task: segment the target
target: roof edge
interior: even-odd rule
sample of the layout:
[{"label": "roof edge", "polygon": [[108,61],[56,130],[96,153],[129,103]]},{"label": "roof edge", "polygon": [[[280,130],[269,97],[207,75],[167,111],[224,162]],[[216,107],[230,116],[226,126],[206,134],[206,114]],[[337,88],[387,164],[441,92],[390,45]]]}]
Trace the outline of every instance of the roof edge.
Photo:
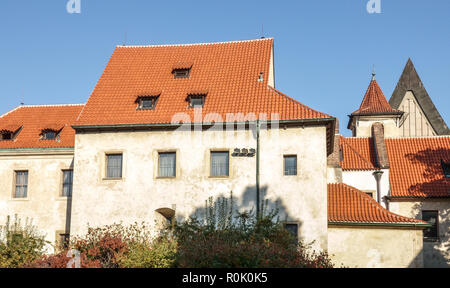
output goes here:
[{"label": "roof edge", "polygon": [[145,45],[118,45],[115,47],[120,48],[142,48],[163,47],[180,47],[193,46],[212,45],[229,44],[246,43],[251,42],[266,41],[270,40],[272,41],[274,40],[273,36],[268,38],[261,38],[257,39],[241,40],[230,41],[210,42],[199,43],[181,44],[167,44]]},{"label": "roof edge", "polygon": [[328,221],[328,225],[333,226],[354,226],[358,227],[365,226],[386,227],[410,227],[424,229],[432,226],[428,223],[419,223],[401,222],[397,223],[389,222],[365,222],[337,221]]}]

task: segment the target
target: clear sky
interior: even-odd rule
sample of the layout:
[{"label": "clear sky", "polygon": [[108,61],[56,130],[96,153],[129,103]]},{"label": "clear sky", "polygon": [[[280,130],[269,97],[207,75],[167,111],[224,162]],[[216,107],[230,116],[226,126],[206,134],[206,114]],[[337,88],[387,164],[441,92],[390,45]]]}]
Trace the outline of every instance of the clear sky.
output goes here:
[{"label": "clear sky", "polygon": [[349,114],[358,108],[369,83],[372,66],[375,65],[378,82],[389,100],[408,58],[411,57],[427,90],[446,122],[450,123],[450,0],[381,0],[381,14],[369,14],[366,9],[367,0],[316,0],[268,1],[264,0],[218,1],[180,0],[164,1],[136,0],[81,0],[81,14],[69,14],[66,10],[67,0],[0,0],[0,115],[19,105],[23,93],[26,104],[58,104],[86,102],[116,45],[164,44],[210,42],[255,39],[261,37],[264,24],[264,36],[275,38],[275,58],[276,88],[311,107],[337,117],[341,120],[341,132],[349,135],[346,125]]}]

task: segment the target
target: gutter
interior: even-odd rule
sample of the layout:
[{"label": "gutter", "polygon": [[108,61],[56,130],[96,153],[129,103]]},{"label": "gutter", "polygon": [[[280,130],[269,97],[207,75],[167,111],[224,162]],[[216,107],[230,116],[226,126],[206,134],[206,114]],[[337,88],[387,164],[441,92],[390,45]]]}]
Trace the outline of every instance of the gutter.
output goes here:
[{"label": "gutter", "polygon": [[47,155],[51,154],[64,155],[73,155],[74,153],[74,147],[56,147],[54,148],[18,148],[0,149],[0,156],[5,156],[26,155],[34,155],[32,154],[41,155]]},{"label": "gutter", "polygon": [[406,222],[402,223],[378,222],[344,222],[328,221],[328,225],[335,226],[356,226],[360,227],[363,226],[384,227],[407,227],[425,229],[431,227],[432,227],[432,225],[428,223],[410,223]]}]

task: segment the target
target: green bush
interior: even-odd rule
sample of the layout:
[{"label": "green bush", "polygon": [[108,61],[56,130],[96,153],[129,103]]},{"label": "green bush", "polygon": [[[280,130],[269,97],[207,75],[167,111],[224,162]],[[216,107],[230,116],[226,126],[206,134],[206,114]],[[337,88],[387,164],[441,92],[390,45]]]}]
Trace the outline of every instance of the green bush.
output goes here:
[{"label": "green bush", "polygon": [[41,257],[44,253],[45,246],[49,243],[44,240],[44,237],[37,234],[35,227],[30,224],[27,220],[24,226],[22,225],[20,220],[16,214],[14,223],[10,223],[10,218],[8,215],[6,224],[4,227],[0,227],[0,268],[14,268],[23,267]]}]

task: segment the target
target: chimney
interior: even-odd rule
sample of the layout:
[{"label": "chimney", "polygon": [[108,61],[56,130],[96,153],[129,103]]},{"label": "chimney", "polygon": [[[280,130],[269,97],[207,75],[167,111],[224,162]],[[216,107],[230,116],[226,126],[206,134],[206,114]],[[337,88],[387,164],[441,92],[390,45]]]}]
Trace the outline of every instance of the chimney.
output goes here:
[{"label": "chimney", "polygon": [[336,119],[336,123],[335,134],[334,140],[333,153],[329,155],[327,159],[327,163],[328,167],[339,168],[340,168],[340,142],[339,125],[339,121],[340,120]]},{"label": "chimney", "polygon": [[372,138],[373,144],[375,151],[375,155],[377,167],[381,169],[388,169],[389,167],[389,162],[384,135],[384,127],[382,123],[378,122],[377,122],[372,125]]}]

